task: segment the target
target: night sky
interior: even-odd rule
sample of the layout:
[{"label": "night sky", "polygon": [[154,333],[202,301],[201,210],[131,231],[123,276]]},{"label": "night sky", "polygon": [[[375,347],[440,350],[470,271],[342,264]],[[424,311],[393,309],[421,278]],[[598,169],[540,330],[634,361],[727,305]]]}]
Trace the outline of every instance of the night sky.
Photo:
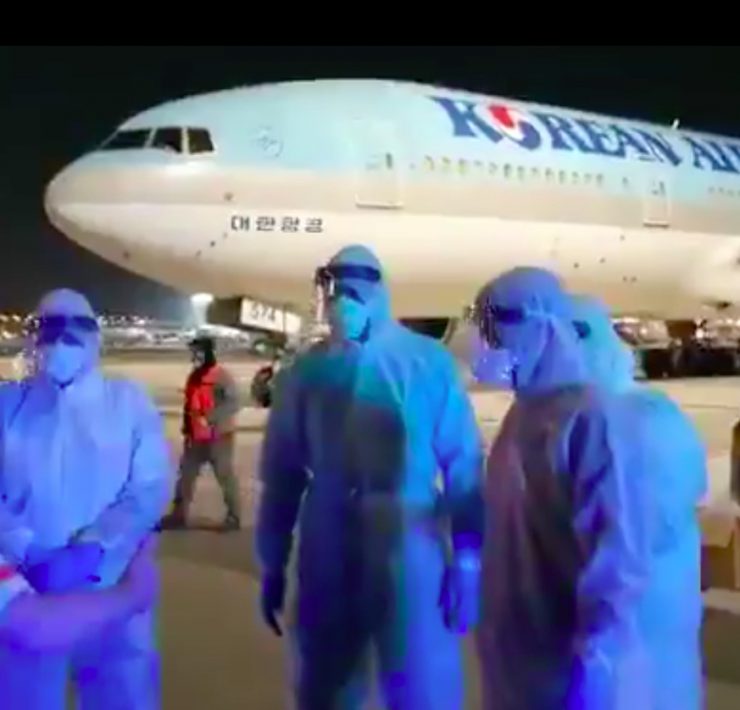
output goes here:
[{"label": "night sky", "polygon": [[102,140],[129,115],[173,97],[259,82],[309,78],[370,77],[410,79],[666,123],[679,116],[683,127],[740,136],[740,48],[613,47],[195,47],[105,47],[63,48],[1,47],[0,52],[0,153],[3,169],[0,185],[0,234],[4,254],[0,275],[0,310],[32,308],[39,295],[48,288],[63,285],[83,289],[99,308],[120,312],[131,311],[163,316],[179,315],[181,298],[167,289],[124,272],[68,242],[47,223],[42,208],[43,187],[57,170]]}]

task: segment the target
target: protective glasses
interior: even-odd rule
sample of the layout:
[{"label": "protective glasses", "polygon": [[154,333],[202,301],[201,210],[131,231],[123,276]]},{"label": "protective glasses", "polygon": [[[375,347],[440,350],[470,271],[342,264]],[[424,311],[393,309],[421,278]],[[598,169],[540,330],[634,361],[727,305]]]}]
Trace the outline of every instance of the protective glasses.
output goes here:
[{"label": "protective glasses", "polygon": [[319,267],[316,271],[314,280],[316,285],[320,287],[326,299],[330,301],[344,295],[361,302],[364,300],[356,288],[346,283],[347,280],[355,280],[372,284],[378,284],[382,278],[379,270],[373,267],[360,265],[344,264]]},{"label": "protective glasses", "polygon": [[100,332],[100,328],[96,318],[84,316],[47,315],[36,318],[33,322],[31,328],[38,345],[46,345],[55,343],[60,340],[66,344],[75,345],[82,345],[84,336]]},{"label": "protective glasses", "polygon": [[503,325],[519,325],[525,320],[525,314],[523,309],[514,307],[505,307],[486,304],[477,304],[467,309],[466,320],[476,327],[483,341],[493,348],[502,347],[501,339],[496,326]]}]

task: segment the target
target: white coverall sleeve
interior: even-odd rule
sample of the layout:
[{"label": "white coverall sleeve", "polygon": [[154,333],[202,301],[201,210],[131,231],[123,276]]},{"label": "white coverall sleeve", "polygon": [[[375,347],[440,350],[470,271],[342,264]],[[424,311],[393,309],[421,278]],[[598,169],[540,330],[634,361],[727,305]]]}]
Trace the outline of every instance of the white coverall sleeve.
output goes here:
[{"label": "white coverall sleeve", "polygon": [[98,518],[92,525],[79,532],[75,539],[79,542],[97,542],[107,551],[122,549],[134,550],[160,519],[172,497],[174,484],[174,470],[161,416],[149,396],[137,387],[132,386],[128,402],[134,409],[134,427],[128,480],[120,491],[117,498]]},{"label": "white coverall sleeve", "polygon": [[[2,481],[3,473],[0,469],[0,554],[17,566],[22,565],[34,538],[34,533],[32,529],[24,524],[21,518],[15,515],[7,506]],[[5,437],[7,426],[22,400],[23,394],[22,385],[17,382],[11,382],[0,385],[0,440]]]},{"label": "white coverall sleeve", "polygon": [[261,456],[260,469],[262,491],[256,526],[256,542],[258,558],[265,574],[280,574],[286,568],[292,548],[294,530],[302,498],[308,483],[306,448],[303,435],[301,396],[297,363],[277,374],[273,405],[270,412]]},{"label": "white coverall sleeve", "polygon": [[471,401],[453,359],[444,353],[442,369],[438,374],[442,389],[441,405],[434,434],[434,449],[443,475],[445,507],[451,519],[453,548],[457,552],[465,550],[479,551],[482,545],[484,523],[483,482],[484,446]]},{"label": "white coverall sleeve", "polygon": [[642,686],[648,679],[644,667],[646,653],[636,632],[637,607],[648,580],[650,549],[648,535],[651,510],[651,486],[644,476],[632,475],[642,470],[629,462],[636,444],[628,437],[628,426],[619,426],[617,413],[594,409],[579,413],[573,424],[568,440],[569,466],[573,482],[574,528],[581,552],[583,565],[577,585],[574,649],[575,661],[571,676],[567,708],[573,710],[600,708],[607,710],[631,710],[642,706],[639,698],[647,697]]}]

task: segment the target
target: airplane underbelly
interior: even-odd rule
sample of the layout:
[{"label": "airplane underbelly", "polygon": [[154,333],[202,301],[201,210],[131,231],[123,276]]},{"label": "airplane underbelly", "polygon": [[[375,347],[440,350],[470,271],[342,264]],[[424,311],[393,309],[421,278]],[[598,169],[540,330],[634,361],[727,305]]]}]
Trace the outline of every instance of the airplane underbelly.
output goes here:
[{"label": "airplane underbelly", "polygon": [[[290,210],[283,207],[244,208],[227,205],[139,204],[85,205],[77,220],[86,227],[70,234],[78,243],[123,267],[187,292],[207,291],[221,297],[245,295],[290,306],[305,307],[312,295],[312,271],[345,244],[361,242],[374,249],[385,265],[397,313],[410,317],[458,316],[483,284],[505,269],[521,265],[537,265],[558,271],[572,289],[600,295],[615,309],[629,313],[649,305],[653,309],[684,308],[704,295],[723,253],[709,235],[683,234],[670,230],[623,230],[609,226],[504,220],[495,218],[413,214],[394,209],[370,209],[346,211],[335,209]],[[730,247],[733,258],[732,272],[725,280],[727,293],[735,293],[734,240]],[[718,254],[713,261],[706,254]]]}]

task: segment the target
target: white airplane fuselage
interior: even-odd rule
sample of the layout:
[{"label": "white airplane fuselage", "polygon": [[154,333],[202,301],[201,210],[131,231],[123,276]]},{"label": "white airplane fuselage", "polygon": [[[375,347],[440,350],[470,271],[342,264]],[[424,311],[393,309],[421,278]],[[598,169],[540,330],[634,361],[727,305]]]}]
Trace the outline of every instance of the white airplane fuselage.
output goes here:
[{"label": "white airplane fuselage", "polygon": [[541,265],[558,271],[573,289],[600,295],[615,312],[671,318],[708,317],[717,306],[732,314],[740,304],[740,140],[413,83],[367,80],[277,83],[194,97],[156,107],[125,122],[107,143],[64,169],[47,187],[46,208],[51,221],[70,239],[120,266],[189,293],[204,291],[219,297],[245,296],[302,310],[311,299],[313,270],[345,244],[364,243],[376,251],[386,268],[396,314],[405,318],[458,317],[483,283],[502,270],[519,265]]}]

